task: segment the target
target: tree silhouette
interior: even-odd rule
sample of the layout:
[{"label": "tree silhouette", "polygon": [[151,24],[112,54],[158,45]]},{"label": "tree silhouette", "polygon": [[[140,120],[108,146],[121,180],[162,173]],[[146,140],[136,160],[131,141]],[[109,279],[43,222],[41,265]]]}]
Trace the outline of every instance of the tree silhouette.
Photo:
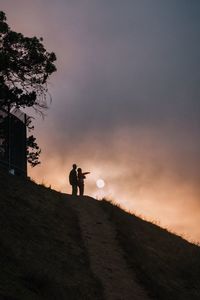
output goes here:
[{"label": "tree silhouette", "polygon": [[4,12],[0,12],[0,86],[0,106],[14,105],[18,107],[29,107],[46,108],[47,80],[50,75],[57,70],[54,64],[56,57],[54,53],[48,53],[41,42],[42,42],[42,38],[38,39],[37,37],[28,38],[17,32],[11,31],[6,21],[6,17]]},{"label": "tree silhouette", "polygon": [[[56,68],[54,64],[56,57],[53,52],[49,53],[44,47],[42,43],[42,38],[32,37],[33,38],[25,37],[23,34],[12,31],[6,21],[6,16],[4,12],[0,11],[0,108],[5,108],[9,114],[12,107],[21,108],[32,107],[42,113],[45,108],[47,108],[47,94],[48,96],[47,80],[52,73],[56,71]],[[36,160],[34,155],[27,157],[29,162],[33,166],[32,162],[37,161],[40,153],[38,146],[36,142],[29,138],[27,145],[32,145],[31,148],[36,150],[37,156]]]},{"label": "tree silhouette", "polygon": [[40,164],[39,158],[41,151],[41,150],[37,144],[36,142],[36,138],[32,135],[27,138],[27,160],[30,164],[33,167],[39,164]]}]

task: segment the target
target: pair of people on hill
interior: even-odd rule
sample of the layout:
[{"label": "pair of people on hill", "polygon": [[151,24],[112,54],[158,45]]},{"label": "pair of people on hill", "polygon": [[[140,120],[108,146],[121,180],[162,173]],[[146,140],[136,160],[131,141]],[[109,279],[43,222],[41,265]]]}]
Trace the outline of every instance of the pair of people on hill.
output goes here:
[{"label": "pair of people on hill", "polygon": [[69,177],[69,182],[72,187],[72,195],[77,195],[78,190],[79,188],[79,195],[82,196],[84,195],[84,179],[85,179],[87,174],[90,174],[90,172],[85,172],[83,173],[81,168],[78,168],[77,170],[77,165],[75,164],[73,164],[72,169],[70,172]]}]

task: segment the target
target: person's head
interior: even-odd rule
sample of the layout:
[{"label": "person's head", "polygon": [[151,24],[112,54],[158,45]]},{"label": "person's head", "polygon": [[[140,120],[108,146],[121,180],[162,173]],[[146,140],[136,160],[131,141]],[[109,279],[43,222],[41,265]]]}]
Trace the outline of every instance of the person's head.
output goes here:
[{"label": "person's head", "polygon": [[80,168],[77,169],[78,173],[82,173],[82,169]]},{"label": "person's head", "polygon": [[75,171],[77,167],[77,165],[76,164],[72,164],[74,165],[72,166]]}]

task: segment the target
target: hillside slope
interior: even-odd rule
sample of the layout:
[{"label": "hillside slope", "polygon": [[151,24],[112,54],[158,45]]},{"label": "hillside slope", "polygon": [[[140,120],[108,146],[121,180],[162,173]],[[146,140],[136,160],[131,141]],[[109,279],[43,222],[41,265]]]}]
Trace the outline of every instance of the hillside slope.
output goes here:
[{"label": "hillside slope", "polygon": [[59,193],[25,180],[0,172],[0,252],[0,299],[21,300],[60,299],[81,299],[146,300],[150,299],[177,300],[185,300],[200,299],[200,248],[154,225],[127,213],[105,201],[97,201],[89,197],[73,197]]},{"label": "hillside slope", "polygon": [[102,202],[102,205],[110,221],[116,229],[116,237],[121,248],[123,249],[127,264],[137,276],[138,283],[144,287],[152,299],[161,300],[196,300],[200,299],[200,247],[190,243],[180,237],[170,233],[166,230],[159,227],[149,222],[144,221],[137,217],[129,214],[107,202]]},{"label": "hillside slope", "polygon": [[89,257],[82,238],[78,220],[76,214],[69,204],[68,197],[35,184],[10,175],[0,172],[0,299],[14,300],[25,300],[56,299],[60,300],[65,299],[103,299],[103,291],[100,281],[96,279],[90,268]]},{"label": "hillside slope", "polygon": [[103,210],[100,202],[88,197],[84,197],[84,199],[77,199],[72,204],[78,215],[83,239],[89,254],[91,264],[91,268],[93,272],[100,280],[104,289],[104,293],[105,299],[112,300],[120,299],[148,300],[149,298],[142,286],[138,283],[135,275],[129,267],[124,257],[124,253],[117,240],[116,231],[115,227],[109,220],[106,213]]}]

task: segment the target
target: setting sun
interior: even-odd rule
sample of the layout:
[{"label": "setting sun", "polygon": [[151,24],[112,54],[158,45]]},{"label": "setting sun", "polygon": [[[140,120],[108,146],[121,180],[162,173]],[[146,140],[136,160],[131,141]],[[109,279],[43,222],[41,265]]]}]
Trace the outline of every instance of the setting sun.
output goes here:
[{"label": "setting sun", "polygon": [[97,187],[99,188],[103,188],[105,185],[105,183],[103,179],[98,179],[96,182]]}]

